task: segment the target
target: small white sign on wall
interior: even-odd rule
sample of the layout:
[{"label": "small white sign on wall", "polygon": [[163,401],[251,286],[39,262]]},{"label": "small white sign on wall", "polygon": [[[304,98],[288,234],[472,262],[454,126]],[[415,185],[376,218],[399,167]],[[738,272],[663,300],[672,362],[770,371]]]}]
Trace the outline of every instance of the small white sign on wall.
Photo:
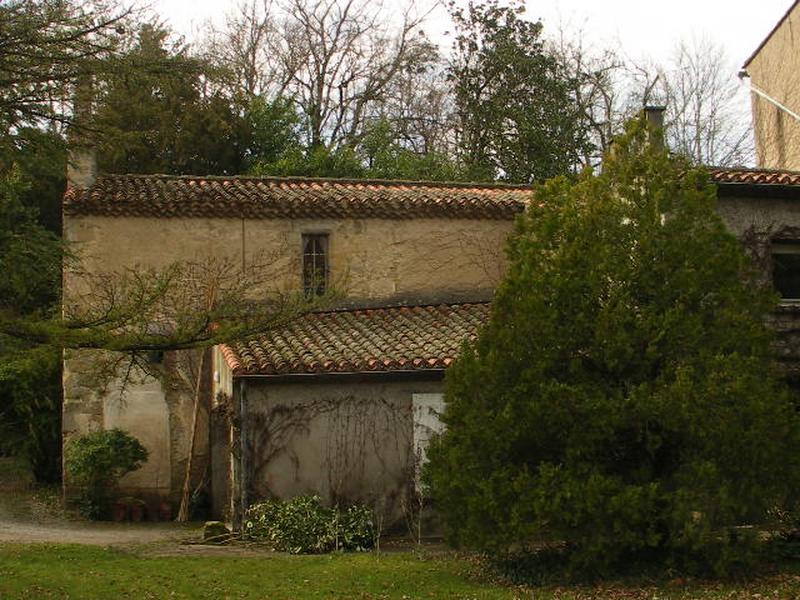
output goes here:
[{"label": "small white sign on wall", "polygon": [[444,429],[444,425],[439,418],[445,407],[443,393],[414,393],[412,397],[413,427],[413,446],[416,474],[419,478],[421,466],[425,463],[427,448],[431,438],[434,434],[441,433]]}]

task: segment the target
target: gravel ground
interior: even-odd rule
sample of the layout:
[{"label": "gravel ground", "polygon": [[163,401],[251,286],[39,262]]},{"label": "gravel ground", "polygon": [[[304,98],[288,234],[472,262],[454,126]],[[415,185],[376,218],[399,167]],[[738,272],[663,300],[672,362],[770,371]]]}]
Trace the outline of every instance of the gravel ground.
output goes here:
[{"label": "gravel ground", "polygon": [[196,530],[190,530],[185,527],[170,523],[136,524],[92,523],[77,522],[67,523],[27,523],[0,519],[0,543],[8,542],[27,543],[67,543],[108,546],[142,544],[157,542],[178,542],[196,534]]},{"label": "gravel ground", "polygon": [[176,542],[199,536],[199,524],[153,523],[126,523],[90,522],[78,518],[63,509],[60,504],[60,490],[56,487],[35,488],[23,481],[22,485],[11,483],[7,480],[0,482],[0,542],[37,543],[71,543],[108,546],[138,544],[147,544],[155,542]]}]

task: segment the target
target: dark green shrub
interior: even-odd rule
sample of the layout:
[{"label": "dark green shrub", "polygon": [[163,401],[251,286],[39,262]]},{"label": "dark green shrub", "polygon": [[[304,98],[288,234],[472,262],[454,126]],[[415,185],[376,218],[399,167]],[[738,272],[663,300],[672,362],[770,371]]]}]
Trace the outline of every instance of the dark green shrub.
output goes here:
[{"label": "dark green shrub", "polygon": [[564,543],[570,570],[608,573],[636,558],[691,572],[727,573],[748,568],[760,555],[759,528],[771,527],[770,509],[785,505],[798,488],[798,421],[792,397],[777,373],[765,320],[774,304],[774,293],[759,286],[749,258],[715,212],[715,191],[704,172],[691,169],[645,143],[647,132],[638,128],[621,141],[599,175],[584,172],[575,183],[557,178],[544,186],[519,222],[508,246],[509,271],[493,302],[490,320],[474,345],[466,347],[446,377],[446,432],[431,444],[426,476],[450,541],[496,554]]},{"label": "dark green shrub", "polygon": [[333,546],[332,524],[333,514],[332,510],[322,506],[318,497],[302,496],[286,502],[273,502],[274,506],[263,511],[264,518],[260,522],[264,527],[262,538],[271,542],[276,549],[292,553],[313,553],[329,551]]},{"label": "dark green shrub", "polygon": [[336,510],[337,517],[335,533],[336,545],[339,549],[361,551],[373,548],[376,534],[373,511],[368,507],[361,505],[353,505],[343,510]]},{"label": "dark green shrub", "polygon": [[371,548],[374,543],[375,530],[372,511],[362,506],[352,506],[343,510],[337,507],[331,508],[323,506],[317,496],[300,496],[285,502],[271,500],[253,505],[248,509],[245,520],[245,535],[251,539],[270,543],[275,549],[295,554],[306,553],[322,553],[336,550],[353,551],[361,551]]},{"label": "dark green shrub", "polygon": [[135,437],[119,429],[97,431],[70,438],[65,447],[65,469],[69,482],[82,487],[82,494],[78,501],[79,510],[89,518],[101,518],[106,513],[110,494],[122,476],[139,468],[147,460],[148,452]]}]

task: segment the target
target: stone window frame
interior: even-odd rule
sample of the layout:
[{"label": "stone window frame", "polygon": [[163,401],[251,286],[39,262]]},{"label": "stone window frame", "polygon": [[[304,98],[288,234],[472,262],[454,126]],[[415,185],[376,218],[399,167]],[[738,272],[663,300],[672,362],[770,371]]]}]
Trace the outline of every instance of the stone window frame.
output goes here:
[{"label": "stone window frame", "polygon": [[[323,295],[327,291],[330,278],[330,232],[322,230],[301,231],[300,248],[300,276],[303,293],[306,297],[310,297]],[[320,267],[315,263],[321,256],[322,266],[322,282],[316,282],[310,281],[306,266],[309,255],[314,263],[314,268],[315,273]],[[312,240],[318,240],[321,244],[321,252],[306,253],[307,242]]]}]

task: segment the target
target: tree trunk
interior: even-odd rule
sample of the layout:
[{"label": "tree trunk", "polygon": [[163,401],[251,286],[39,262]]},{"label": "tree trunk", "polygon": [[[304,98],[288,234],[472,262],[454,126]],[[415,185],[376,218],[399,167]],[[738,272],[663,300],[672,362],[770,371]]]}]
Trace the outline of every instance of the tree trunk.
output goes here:
[{"label": "tree trunk", "polygon": [[185,522],[189,520],[189,504],[191,492],[191,478],[194,461],[195,448],[198,435],[198,424],[200,408],[200,401],[201,389],[206,351],[204,348],[201,353],[194,383],[192,428],[189,447],[180,505],[176,520],[178,522]]}]

